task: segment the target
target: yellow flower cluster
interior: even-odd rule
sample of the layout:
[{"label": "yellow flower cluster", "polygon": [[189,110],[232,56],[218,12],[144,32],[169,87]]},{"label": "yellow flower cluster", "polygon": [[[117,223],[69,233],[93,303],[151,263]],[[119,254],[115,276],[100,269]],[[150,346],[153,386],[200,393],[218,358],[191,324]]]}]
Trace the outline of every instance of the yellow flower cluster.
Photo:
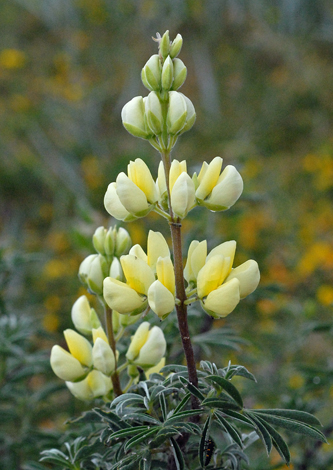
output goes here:
[{"label": "yellow flower cluster", "polygon": [[204,161],[199,175],[193,174],[192,178],[188,175],[186,161],[173,160],[169,172],[169,189],[167,185],[163,162],[160,163],[157,180],[155,182],[147,165],[139,158],[129,164],[127,174],[121,172],[114,183],[109,184],[104,200],[105,207],[109,214],[119,220],[130,221],[146,215],[151,211],[159,208],[166,211],[169,207],[168,197],[168,188],[170,194],[170,201],[173,214],[182,220],[196,205],[202,205],[213,211],[222,211],[231,207],[239,198],[243,190],[243,182],[241,176],[234,166],[229,165],[221,172],[223,159],[216,156],[209,165]]}]

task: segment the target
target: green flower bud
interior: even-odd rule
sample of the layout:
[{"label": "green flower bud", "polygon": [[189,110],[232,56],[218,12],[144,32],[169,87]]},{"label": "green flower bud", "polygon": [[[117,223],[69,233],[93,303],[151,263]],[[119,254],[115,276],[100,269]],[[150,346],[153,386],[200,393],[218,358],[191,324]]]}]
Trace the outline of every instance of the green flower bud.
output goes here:
[{"label": "green flower bud", "polygon": [[173,81],[174,68],[173,63],[170,57],[171,56],[168,56],[163,65],[162,72],[162,89],[169,91],[171,88]]},{"label": "green flower bud", "polygon": [[159,48],[160,55],[161,55],[163,59],[166,59],[170,52],[170,44],[169,31],[167,30],[163,35],[160,41]]},{"label": "green flower bud", "polygon": [[147,123],[151,131],[156,135],[160,135],[162,131],[163,123],[162,109],[160,101],[156,93],[154,92],[150,92],[145,103],[145,110],[147,118]]},{"label": "green flower bud", "polygon": [[107,231],[103,226],[96,228],[92,241],[93,239],[93,245],[97,252],[101,254],[101,255],[105,255],[105,249],[104,244]]},{"label": "green flower bud", "polygon": [[87,285],[87,279],[90,268],[92,261],[99,255],[93,254],[92,254],[88,256],[81,262],[79,269],[79,273],[78,274],[79,278],[82,283]]},{"label": "green flower bud", "polygon": [[109,256],[113,256],[114,254],[116,239],[116,228],[114,228],[110,227],[107,231],[105,237],[104,244],[104,248],[105,254]]},{"label": "green flower bud", "polygon": [[95,310],[91,308],[88,300],[86,296],[83,295],[77,299],[72,308],[71,313],[72,320],[76,329],[81,333],[87,335],[91,334],[92,329],[100,327],[100,322]]},{"label": "green flower bud", "polygon": [[125,105],[122,110],[121,115],[122,121],[124,126],[128,132],[135,136],[140,138],[147,139],[151,137],[150,133],[146,126],[145,119],[145,109],[143,100],[144,99],[140,96],[135,97],[127,103]]},{"label": "green flower bud", "polygon": [[186,119],[185,125],[182,129],[180,133],[181,134],[191,129],[191,128],[194,124],[196,119],[196,114],[195,109],[191,100],[181,93],[182,97],[183,96],[186,103],[187,114]]},{"label": "green flower bud", "polygon": [[123,273],[120,262],[118,258],[114,257],[112,262],[111,264],[109,276],[113,278],[118,280],[123,281],[124,275],[123,277]]},{"label": "green flower bud", "polygon": [[127,372],[130,377],[135,378],[139,376],[139,372],[136,365],[129,365],[127,368]]},{"label": "green flower bud", "polygon": [[182,47],[183,41],[182,36],[179,34],[178,33],[176,37],[172,42],[170,48],[170,57],[173,59],[178,56]]},{"label": "green flower bud", "polygon": [[172,86],[172,90],[176,90],[180,88],[183,84],[186,78],[187,74],[187,69],[182,60],[181,60],[177,58],[173,60],[173,72],[174,78]]},{"label": "green flower bud", "polygon": [[105,258],[101,255],[96,255],[95,259],[91,262],[87,277],[87,284],[91,291],[100,296],[103,292],[103,283],[104,279],[108,276],[108,264]]},{"label": "green flower bud", "polygon": [[167,117],[167,129],[169,134],[173,135],[178,133],[182,130],[186,123],[187,113],[187,109],[186,102],[183,95],[175,91],[169,91],[169,103]]},{"label": "green flower bud", "polygon": [[127,254],[131,246],[131,239],[129,233],[124,228],[120,227],[117,231],[116,235],[115,244],[115,256],[119,258],[122,255]]},{"label": "green flower bud", "polygon": [[159,91],[161,86],[161,66],[160,59],[158,54],[153,54],[150,58],[145,65],[142,70],[141,77],[143,83],[146,88],[152,91]]}]

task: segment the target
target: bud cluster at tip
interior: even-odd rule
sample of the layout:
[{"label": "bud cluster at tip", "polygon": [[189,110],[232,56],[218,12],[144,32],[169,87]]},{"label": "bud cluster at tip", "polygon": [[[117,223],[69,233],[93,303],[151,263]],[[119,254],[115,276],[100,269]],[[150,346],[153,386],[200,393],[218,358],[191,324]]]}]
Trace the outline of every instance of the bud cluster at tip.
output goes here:
[{"label": "bud cluster at tip", "polygon": [[177,57],[182,46],[182,38],[179,33],[171,43],[168,30],[163,36],[156,39],[159,43],[159,54],[152,55],[146,63],[141,72],[142,83],[150,92],[147,97],[138,96],[133,98],[123,107],[121,116],[124,127],[134,136],[149,140],[156,149],[171,149],[175,143],[178,136],[187,131],[193,126],[196,118],[195,110],[191,100],[177,90],[183,85],[187,75],[187,69],[183,62]]}]

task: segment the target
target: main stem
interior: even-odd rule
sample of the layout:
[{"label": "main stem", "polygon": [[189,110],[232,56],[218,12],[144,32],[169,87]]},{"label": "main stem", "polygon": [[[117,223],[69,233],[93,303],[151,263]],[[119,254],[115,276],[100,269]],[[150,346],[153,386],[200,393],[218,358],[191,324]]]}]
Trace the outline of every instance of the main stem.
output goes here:
[{"label": "main stem", "polygon": [[[180,218],[175,218],[172,210],[171,203],[169,183],[170,159],[170,152],[165,151],[161,154],[165,172],[167,190],[168,194],[170,217],[171,217],[170,226],[174,258],[175,279],[176,289],[176,295],[180,302],[176,307],[177,316],[182,343],[186,359],[189,378],[189,381],[196,386],[198,385],[198,380],[193,349],[190,337],[187,315],[187,307],[185,303],[187,298],[185,290],[183,272],[182,249],[181,226]],[[198,400],[192,394],[192,408],[199,408]]]},{"label": "main stem", "polygon": [[116,343],[113,330],[112,319],[112,315],[113,313],[111,308],[106,305],[105,308],[105,319],[107,334],[110,346],[114,354],[115,360],[115,370],[111,377],[114,392],[117,397],[123,393],[121,387],[119,377],[117,370],[117,364]]}]

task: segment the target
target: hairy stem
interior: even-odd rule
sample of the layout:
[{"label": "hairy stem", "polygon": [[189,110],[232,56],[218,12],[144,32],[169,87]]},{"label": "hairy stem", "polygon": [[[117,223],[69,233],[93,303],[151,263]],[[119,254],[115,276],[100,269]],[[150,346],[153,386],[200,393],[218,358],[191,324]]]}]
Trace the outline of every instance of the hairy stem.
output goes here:
[{"label": "hairy stem", "polygon": [[113,329],[112,320],[112,310],[109,306],[105,306],[105,319],[107,334],[110,346],[114,354],[115,360],[115,370],[111,377],[114,392],[117,397],[123,393],[121,388],[118,371],[117,370],[117,366],[116,343]]}]

